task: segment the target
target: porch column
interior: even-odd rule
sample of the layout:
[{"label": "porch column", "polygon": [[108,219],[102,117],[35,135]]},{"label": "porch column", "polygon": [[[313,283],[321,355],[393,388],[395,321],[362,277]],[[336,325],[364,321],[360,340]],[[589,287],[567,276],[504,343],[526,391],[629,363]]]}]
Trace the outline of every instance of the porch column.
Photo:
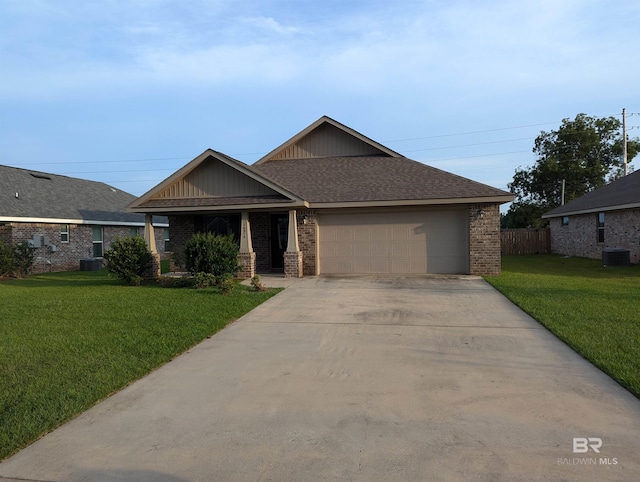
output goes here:
[{"label": "porch column", "polygon": [[255,267],[256,255],[252,247],[251,232],[248,212],[242,212],[241,217],[240,247],[238,257],[238,263],[240,268],[236,276],[240,279],[249,279],[255,276]]},{"label": "porch column", "polygon": [[155,238],[155,234],[154,227],[152,223],[152,215],[146,213],[145,218],[144,239],[150,252],[153,254],[157,253]]},{"label": "porch column", "polygon": [[151,252],[152,258],[144,273],[143,277],[146,279],[154,279],[159,277],[161,272],[160,265],[160,255],[158,254],[155,239],[155,234],[154,227],[152,223],[152,214],[145,214],[144,239],[150,252]]},{"label": "porch column", "polygon": [[299,248],[296,214],[295,210],[289,210],[288,237],[288,243],[286,251],[284,254],[284,267],[285,277],[302,277],[302,272],[303,262],[302,253]]}]

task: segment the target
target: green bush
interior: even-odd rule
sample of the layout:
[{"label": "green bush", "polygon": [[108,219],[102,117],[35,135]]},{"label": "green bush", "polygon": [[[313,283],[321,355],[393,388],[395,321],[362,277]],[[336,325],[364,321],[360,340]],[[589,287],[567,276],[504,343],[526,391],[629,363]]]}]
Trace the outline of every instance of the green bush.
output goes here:
[{"label": "green bush", "polygon": [[0,240],[0,276],[5,276],[10,274],[13,270],[13,251],[11,246],[4,243]]},{"label": "green bush", "polygon": [[216,276],[210,273],[202,272],[197,272],[193,277],[193,283],[194,287],[200,289],[206,288],[217,285],[217,280]]},{"label": "green bush", "polygon": [[27,275],[33,265],[35,257],[35,249],[29,247],[26,241],[13,247],[13,263],[14,271],[23,276]]},{"label": "green bush", "polygon": [[229,274],[220,276],[217,280],[217,284],[219,291],[223,294],[229,294],[236,288],[236,283],[233,276]]},{"label": "green bush", "polygon": [[107,261],[107,268],[109,273],[120,279],[124,280],[127,284],[135,286],[140,284],[143,278],[144,271],[152,257],[143,238],[139,236],[128,236],[121,238],[117,238],[111,245],[109,249],[104,252],[104,257]]},{"label": "green bush", "polygon": [[184,251],[185,268],[192,274],[201,273],[209,273],[216,277],[227,275],[235,276],[240,267],[237,260],[239,249],[234,240],[232,235],[224,236],[216,235],[209,233],[197,233],[187,241]]},{"label": "green bush", "polygon": [[259,275],[255,275],[251,280],[251,285],[255,291],[260,292],[266,291],[266,286],[262,283],[261,278]]},{"label": "green bush", "polygon": [[29,247],[26,242],[15,245],[9,245],[0,241],[0,276],[26,276],[29,272],[33,264],[35,256],[35,250]]}]

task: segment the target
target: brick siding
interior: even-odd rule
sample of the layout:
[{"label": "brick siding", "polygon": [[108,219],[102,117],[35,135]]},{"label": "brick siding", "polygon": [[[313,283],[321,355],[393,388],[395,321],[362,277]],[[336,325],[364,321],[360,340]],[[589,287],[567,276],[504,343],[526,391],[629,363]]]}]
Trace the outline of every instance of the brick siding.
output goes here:
[{"label": "brick siding", "polygon": [[576,256],[597,259],[601,259],[603,248],[616,248],[629,249],[631,263],[640,263],[640,208],[632,209],[605,211],[604,236],[604,243],[598,243],[597,222],[597,213],[591,213],[569,216],[569,225],[563,226],[561,217],[550,219],[551,239],[551,249],[553,253],[571,256]]},{"label": "brick siding", "polygon": [[302,270],[304,276],[313,276],[317,274],[317,235],[318,229],[317,218],[315,210],[307,209],[305,210],[297,210],[296,215],[296,220],[298,229],[299,247],[302,253],[302,261],[303,265]]},{"label": "brick siding", "polygon": [[[52,247],[43,245],[39,248],[35,248],[35,257],[32,272],[35,273],[79,270],[80,266],[80,259],[93,258],[93,225],[81,225],[69,224],[69,231],[68,242],[61,242],[60,224],[28,223],[10,223],[1,227],[0,234],[5,242],[12,244],[18,244],[26,241],[36,235],[49,238],[49,243],[56,246],[56,250],[52,251]],[[131,230],[130,226],[103,226],[103,252],[108,249],[111,243],[118,237],[131,236]],[[160,255],[164,255],[164,228],[156,228],[155,233],[157,249]],[[145,228],[139,227],[138,234],[142,235]]]},{"label": "brick siding", "polygon": [[469,262],[471,275],[488,276],[499,275],[501,271],[500,232],[500,216],[498,204],[475,204],[470,206],[469,211]]}]

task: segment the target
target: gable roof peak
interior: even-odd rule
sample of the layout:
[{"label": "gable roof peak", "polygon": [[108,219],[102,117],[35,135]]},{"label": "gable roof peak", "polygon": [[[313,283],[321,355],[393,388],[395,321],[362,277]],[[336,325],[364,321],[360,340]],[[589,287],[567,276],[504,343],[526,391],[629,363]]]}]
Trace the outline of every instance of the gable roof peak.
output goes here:
[{"label": "gable roof peak", "polygon": [[288,159],[302,159],[330,157],[375,156],[402,157],[400,154],[375,141],[347,126],[325,115],[257,161],[254,165],[259,165],[267,162]]}]

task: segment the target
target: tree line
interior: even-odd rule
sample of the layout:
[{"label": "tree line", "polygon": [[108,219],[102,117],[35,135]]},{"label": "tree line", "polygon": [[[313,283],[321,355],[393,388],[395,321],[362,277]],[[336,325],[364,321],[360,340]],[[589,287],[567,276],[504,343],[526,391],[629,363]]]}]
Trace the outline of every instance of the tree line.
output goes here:
[{"label": "tree line", "polygon": [[[528,168],[517,167],[513,180],[508,186],[515,198],[507,213],[501,216],[501,227],[508,228],[542,227],[549,222],[540,218],[544,213],[561,205],[564,185],[564,202],[566,203],[622,176],[624,168],[623,163],[623,141],[621,133],[621,121],[614,117],[593,117],[580,113],[573,120],[564,119],[558,129],[547,132],[543,131],[535,140],[533,151],[537,157],[535,164]],[[640,150],[640,141],[636,138],[630,140],[627,135],[627,159],[629,164]]]}]

